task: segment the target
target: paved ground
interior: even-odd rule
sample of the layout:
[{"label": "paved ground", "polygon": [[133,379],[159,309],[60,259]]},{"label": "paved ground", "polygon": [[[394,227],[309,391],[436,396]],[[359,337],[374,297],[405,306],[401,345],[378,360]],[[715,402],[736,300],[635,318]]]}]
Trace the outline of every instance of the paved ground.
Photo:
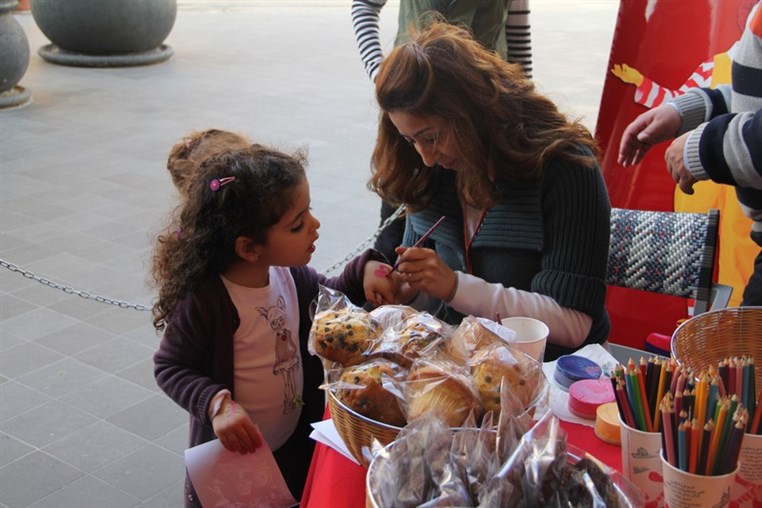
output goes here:
[{"label": "paved ground", "polygon": [[[350,21],[349,1],[220,2],[187,0],[181,4],[174,30],[166,41],[176,52],[170,61],[154,66],[117,69],[69,68],[46,63],[35,54],[47,42],[28,13],[15,15],[27,33],[33,57],[21,84],[32,92],[31,105],[0,112],[0,258],[36,275],[68,287],[139,305],[150,305],[153,293],[145,285],[151,240],[177,199],[163,164],[170,146],[189,130],[215,127],[241,131],[256,140],[285,149],[308,146],[314,212],[323,224],[313,266],[325,270],[369,236],[377,223],[379,200],[365,188],[377,117],[370,86],[357,57]],[[0,507],[155,507],[180,505],[187,415],[155,388],[150,357],[159,340],[151,328],[149,313],[100,303],[45,286],[0,266]],[[616,0],[532,0],[536,84],[593,129],[618,6]],[[390,2],[382,17],[382,40],[391,41],[396,22],[396,3]]]}]

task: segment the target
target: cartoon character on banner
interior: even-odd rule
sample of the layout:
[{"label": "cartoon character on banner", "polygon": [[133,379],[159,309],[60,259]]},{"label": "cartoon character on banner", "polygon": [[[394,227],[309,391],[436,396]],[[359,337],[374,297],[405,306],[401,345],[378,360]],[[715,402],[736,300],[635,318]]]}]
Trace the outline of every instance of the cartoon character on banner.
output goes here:
[{"label": "cartoon character on banner", "polygon": [[[674,211],[682,212],[705,213],[712,207],[720,210],[720,228],[718,282],[732,286],[734,290],[729,306],[739,305],[744,288],[751,274],[751,270],[758,248],[750,238],[748,232],[751,227],[751,220],[744,215],[735,196],[735,189],[731,186],[717,185],[709,181],[697,183],[694,187],[695,193],[690,196],[682,192],[675,186],[673,198]],[[658,83],[654,78],[644,75],[636,68],[624,62],[612,65],[611,73],[625,83],[635,86],[633,98],[634,102],[647,108],[657,107],[663,103],[693,87],[714,87],[731,82],[731,64],[734,51],[737,45],[737,41],[727,49],[700,63],[679,88],[671,89]],[[752,7],[759,0],[742,0],[737,7],[737,28],[736,39],[741,36],[746,18]]]}]

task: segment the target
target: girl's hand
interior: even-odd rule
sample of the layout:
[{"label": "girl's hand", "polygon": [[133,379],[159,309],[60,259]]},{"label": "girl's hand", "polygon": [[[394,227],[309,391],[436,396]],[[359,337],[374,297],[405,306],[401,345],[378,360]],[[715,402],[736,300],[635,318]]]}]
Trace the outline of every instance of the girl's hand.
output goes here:
[{"label": "girl's hand", "polygon": [[223,446],[228,450],[232,452],[238,452],[244,454],[253,452],[262,445],[262,437],[258,430],[245,411],[241,408],[230,398],[226,397],[221,406],[220,410],[212,420],[213,430]]},{"label": "girl's hand", "polygon": [[452,297],[456,288],[457,276],[453,270],[431,249],[425,248],[414,248],[398,247],[394,250],[399,256],[397,270],[410,289],[424,292],[435,298],[446,301]]},{"label": "girl's hand", "polygon": [[377,261],[368,261],[364,268],[363,286],[366,299],[373,307],[385,304],[394,304],[397,300],[396,294],[401,281],[391,273],[392,267],[388,264]]}]

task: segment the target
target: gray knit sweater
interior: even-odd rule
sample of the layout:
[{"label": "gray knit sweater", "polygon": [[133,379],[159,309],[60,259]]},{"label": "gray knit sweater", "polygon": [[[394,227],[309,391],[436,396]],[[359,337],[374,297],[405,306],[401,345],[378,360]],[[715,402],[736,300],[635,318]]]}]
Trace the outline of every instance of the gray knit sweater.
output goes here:
[{"label": "gray knit sweater", "polygon": [[[605,185],[599,170],[582,167],[557,159],[548,166],[542,179],[529,181],[501,180],[498,184],[499,200],[486,214],[470,248],[471,273],[487,282],[549,296],[562,306],[588,314],[594,321],[584,344],[605,342],[611,327],[605,307],[606,284],[605,280],[610,232],[610,205]],[[462,209],[456,193],[454,172],[443,169],[435,182],[436,190],[432,204],[421,212],[409,215],[403,244],[412,245],[435,221],[444,215],[448,218],[429,238],[424,245],[435,250],[453,270],[466,272]],[[463,316],[443,303],[437,315],[451,323],[458,323]],[[546,362],[573,350],[548,343],[545,355]]]}]

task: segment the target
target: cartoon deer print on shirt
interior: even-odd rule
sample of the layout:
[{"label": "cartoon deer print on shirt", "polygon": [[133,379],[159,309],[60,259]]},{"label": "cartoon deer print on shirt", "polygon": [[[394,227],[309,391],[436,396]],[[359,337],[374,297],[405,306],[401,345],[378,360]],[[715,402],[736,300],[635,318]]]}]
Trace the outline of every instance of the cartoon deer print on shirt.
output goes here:
[{"label": "cartoon deer print on shirt", "polygon": [[296,374],[299,364],[296,346],[292,338],[291,331],[286,327],[287,317],[284,298],[279,295],[276,305],[268,307],[256,307],[260,314],[267,320],[269,325],[275,332],[275,363],[273,367],[273,374],[283,376],[285,388],[283,404],[283,415],[287,413],[301,405],[301,396],[298,392],[296,380]]}]

